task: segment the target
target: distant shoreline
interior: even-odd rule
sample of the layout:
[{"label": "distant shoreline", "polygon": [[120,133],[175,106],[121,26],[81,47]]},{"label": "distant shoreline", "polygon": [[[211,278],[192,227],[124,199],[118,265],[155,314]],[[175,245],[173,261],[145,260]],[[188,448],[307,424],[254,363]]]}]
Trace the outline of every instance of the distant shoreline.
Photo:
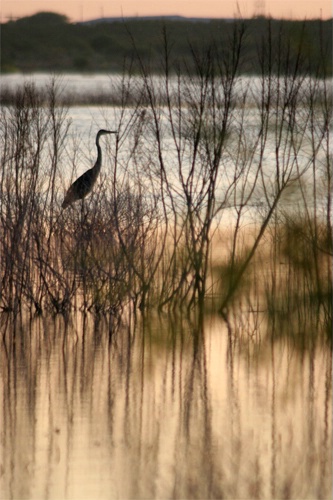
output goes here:
[{"label": "distant shoreline", "polygon": [[219,57],[218,52],[230,51],[234,35],[239,36],[240,30],[245,32],[238,72],[245,75],[261,74],[259,50],[264,50],[269,36],[274,44],[278,44],[279,36],[289,47],[289,57],[293,60],[297,59],[297,53],[300,49],[302,66],[297,69],[301,72],[314,74],[319,70],[317,66],[321,65],[320,72],[325,76],[332,75],[332,20],[311,20],[299,21],[281,20],[259,17],[248,19],[231,19],[187,18],[180,16],[165,16],[100,18],[82,22],[72,23],[64,16],[46,12],[1,24],[1,70],[3,74],[19,72],[25,73],[46,72],[64,72],[89,74],[98,73],[110,74],[121,73],[128,67],[133,74],[141,72],[143,64],[147,72],[161,75],[164,71],[164,44],[168,43],[168,61],[170,71],[192,74],[196,72],[192,57],[193,51],[197,51],[198,57],[210,46],[214,52],[214,57]]}]

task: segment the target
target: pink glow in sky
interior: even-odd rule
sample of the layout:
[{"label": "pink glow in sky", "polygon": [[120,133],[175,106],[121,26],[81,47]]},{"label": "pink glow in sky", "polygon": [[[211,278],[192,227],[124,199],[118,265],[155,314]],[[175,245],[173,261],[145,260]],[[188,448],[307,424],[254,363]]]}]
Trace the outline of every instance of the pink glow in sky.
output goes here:
[{"label": "pink glow in sky", "polygon": [[0,0],[0,8],[1,22],[5,22],[11,18],[28,16],[41,11],[50,11],[66,15],[72,21],[76,21],[92,19],[100,17],[122,16],[169,15],[180,15],[188,17],[206,17],[211,18],[234,17],[237,11],[237,2],[243,17],[251,17],[256,14],[269,15],[275,18],[306,19],[319,18],[327,19],[332,17],[332,5],[331,0],[241,0],[186,0],[169,0],[168,2],[159,0],[25,0]]}]

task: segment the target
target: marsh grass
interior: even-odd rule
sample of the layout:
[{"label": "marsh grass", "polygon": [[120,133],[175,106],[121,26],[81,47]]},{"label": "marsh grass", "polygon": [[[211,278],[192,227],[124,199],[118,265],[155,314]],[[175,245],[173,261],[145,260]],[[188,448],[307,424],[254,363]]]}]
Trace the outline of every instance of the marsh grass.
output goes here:
[{"label": "marsh grass", "polygon": [[[106,172],[89,198],[64,212],[60,207],[68,183],[64,172],[75,172],[80,154],[79,143],[72,139],[72,149],[68,148],[71,126],[67,110],[61,100],[61,86],[53,78],[41,95],[31,83],[18,90],[11,106],[4,106],[1,118],[0,229],[1,260],[0,305],[4,311],[66,312],[75,308],[96,313],[120,312],[130,304],[135,309],[204,309],[208,297],[213,297],[212,307],[224,316],[238,304],[253,314],[265,311],[273,324],[282,324],[287,317],[301,329],[309,316],[312,329],[328,331],[331,320],[332,281],[331,276],[332,239],[331,216],[331,163],[329,151],[330,95],[328,81],[306,76],[304,61],[289,59],[282,39],[277,53],[273,53],[269,29],[259,53],[263,71],[254,97],[249,89],[241,86],[237,68],[243,55],[245,28],[240,22],[230,42],[234,58],[229,58],[214,44],[202,51],[192,48],[196,73],[170,75],[170,46],[167,32],[163,31],[164,51],[161,55],[162,76],[154,78],[138,55],[141,78],[125,74],[118,80],[118,112],[105,118],[120,131],[116,141],[105,146]],[[269,70],[273,58],[279,59],[282,65],[278,74]],[[286,201],[295,207],[289,213]]]},{"label": "marsh grass", "polygon": [[291,219],[287,217],[282,226],[277,229],[277,234],[272,235],[272,245],[276,246],[274,258],[276,264],[271,272],[270,285],[266,285],[266,299],[269,316],[272,323],[277,323],[277,331],[279,335],[290,335],[298,342],[303,342],[305,338],[314,341],[318,338],[327,338],[331,342],[332,303],[331,247],[327,245],[326,227],[323,222],[317,225],[317,233],[322,235],[323,240],[318,239],[314,240],[311,226],[315,224],[313,220],[306,220],[302,217]]},{"label": "marsh grass", "polygon": [[[322,342],[332,344],[332,298],[331,250],[323,245],[318,255],[318,242],[313,242],[309,221],[300,216],[291,218],[281,216],[277,225],[273,223],[267,229],[264,240],[258,247],[256,254],[247,268],[242,280],[229,303],[226,317],[237,337],[255,339],[259,343],[265,339],[284,339],[303,350]],[[217,311],[227,291],[233,286],[232,281],[241,268],[248,255],[248,245],[244,244],[242,250],[234,261],[226,254],[212,270],[215,285],[213,298],[209,305],[213,313]],[[242,231],[242,241],[249,241],[253,240],[253,229],[248,228]],[[318,233],[325,234],[325,222],[318,226]],[[325,235],[322,242],[327,241]]]}]

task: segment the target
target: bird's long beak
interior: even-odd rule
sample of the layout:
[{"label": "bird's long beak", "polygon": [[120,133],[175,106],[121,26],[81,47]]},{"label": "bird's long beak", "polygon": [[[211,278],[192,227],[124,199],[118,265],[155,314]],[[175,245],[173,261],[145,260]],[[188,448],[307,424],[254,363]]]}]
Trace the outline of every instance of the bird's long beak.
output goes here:
[{"label": "bird's long beak", "polygon": [[111,131],[110,134],[115,134],[116,135],[116,139],[118,143],[119,133],[119,131],[118,130],[116,131]]}]

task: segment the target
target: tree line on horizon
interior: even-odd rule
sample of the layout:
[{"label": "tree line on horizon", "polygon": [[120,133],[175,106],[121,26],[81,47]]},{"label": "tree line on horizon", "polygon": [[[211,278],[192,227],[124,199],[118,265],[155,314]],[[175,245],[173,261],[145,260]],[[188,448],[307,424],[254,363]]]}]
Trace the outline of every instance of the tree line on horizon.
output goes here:
[{"label": "tree line on horizon", "polygon": [[[194,72],[193,53],[204,54],[209,45],[231,55],[232,37],[237,23],[245,28],[246,38],[239,67],[240,74],[258,74],[263,70],[258,63],[258,50],[265,45],[265,39],[270,36],[273,48],[275,39],[277,44],[285,39],[286,60],[301,55],[299,71],[307,74],[332,75],[332,20],[280,20],[263,17],[247,19],[215,19],[207,20],[167,19],[148,19],[100,20],[94,23],[70,23],[66,16],[48,12],[42,12],[31,16],[1,24],[1,69],[2,73],[17,72],[52,72],[56,71],[73,72],[122,72],[125,64],[136,72],[138,60],[144,61],[151,73],[158,73],[162,71],[161,48],[163,44],[163,37],[166,32],[170,45],[170,55],[173,59],[175,71]],[[283,70],[288,73],[288,66]]]}]

